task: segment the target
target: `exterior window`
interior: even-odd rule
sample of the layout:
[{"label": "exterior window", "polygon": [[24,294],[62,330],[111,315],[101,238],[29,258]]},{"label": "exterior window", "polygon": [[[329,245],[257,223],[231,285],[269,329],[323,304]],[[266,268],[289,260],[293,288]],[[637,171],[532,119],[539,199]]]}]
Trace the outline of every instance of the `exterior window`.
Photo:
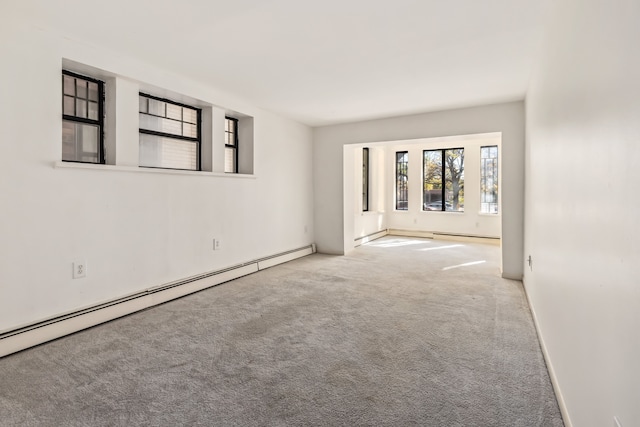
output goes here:
[{"label": "exterior window", "polygon": [[487,146],[481,148],[481,213],[498,214],[498,146]]},{"label": "exterior window", "polygon": [[363,148],[363,166],[362,170],[363,174],[363,178],[362,185],[363,185],[362,192],[362,211],[369,211],[369,148]]},{"label": "exterior window", "polygon": [[201,135],[200,129],[201,117],[201,110],[196,108],[146,94],[140,93],[139,98],[139,165],[145,167],[190,170],[200,170],[200,157]]},{"label": "exterior window", "polygon": [[408,152],[404,151],[405,152],[396,152],[396,201],[395,206],[396,210],[408,210]]},{"label": "exterior window", "polygon": [[425,150],[423,153],[423,211],[439,211],[464,212],[464,149],[460,148],[455,149]]},{"label": "exterior window", "polygon": [[225,117],[225,173],[238,173],[238,134],[237,130],[238,126],[238,120],[230,117]]},{"label": "exterior window", "polygon": [[63,70],[62,75],[62,84],[63,88],[62,105],[63,116],[62,127],[62,161],[105,164],[104,157],[104,82]]}]

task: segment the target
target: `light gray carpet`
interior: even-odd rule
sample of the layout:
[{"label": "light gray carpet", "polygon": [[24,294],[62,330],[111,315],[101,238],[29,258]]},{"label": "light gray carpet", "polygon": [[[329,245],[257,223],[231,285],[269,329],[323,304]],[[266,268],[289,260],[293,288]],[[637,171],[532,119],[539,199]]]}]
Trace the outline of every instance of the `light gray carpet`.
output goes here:
[{"label": "light gray carpet", "polygon": [[[357,249],[352,255],[344,257],[313,255],[0,359],[0,426],[175,426],[184,425],[257,426],[261,425],[482,426],[563,426],[521,283],[500,279],[498,268],[499,247],[387,236]],[[447,267],[479,261],[483,263],[442,270]]]}]

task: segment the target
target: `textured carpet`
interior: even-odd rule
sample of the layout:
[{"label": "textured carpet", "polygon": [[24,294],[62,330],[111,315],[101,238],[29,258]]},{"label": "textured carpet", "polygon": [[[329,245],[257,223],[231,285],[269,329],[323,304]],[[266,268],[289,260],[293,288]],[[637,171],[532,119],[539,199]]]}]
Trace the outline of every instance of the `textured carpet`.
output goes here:
[{"label": "textured carpet", "polygon": [[387,236],[359,248],[353,254],[343,257],[313,255],[0,359],[0,426],[96,426],[261,425],[490,426],[563,426],[521,283],[499,278],[499,247]]}]

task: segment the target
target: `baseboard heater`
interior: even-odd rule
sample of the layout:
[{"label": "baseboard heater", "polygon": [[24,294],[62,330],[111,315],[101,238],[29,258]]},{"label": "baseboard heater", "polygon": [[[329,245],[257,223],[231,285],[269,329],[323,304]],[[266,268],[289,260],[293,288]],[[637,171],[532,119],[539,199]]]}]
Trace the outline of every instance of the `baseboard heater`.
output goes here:
[{"label": "baseboard heater", "polygon": [[486,236],[466,234],[443,232],[420,231],[416,230],[389,229],[387,234],[391,235],[407,237],[419,237],[440,240],[444,240],[466,242],[488,243],[489,244],[500,245],[501,241],[501,237]]},{"label": "baseboard heater", "polygon": [[23,326],[0,334],[0,357],[5,356],[102,323],[205,289],[305,256],[316,252],[315,244],[310,245],[239,264],[231,267],[209,272],[150,288],[109,301]]},{"label": "baseboard heater", "polygon": [[389,233],[389,229],[384,229],[364,236],[358,237],[354,239],[355,245],[356,247],[368,242],[372,241],[385,236]]}]

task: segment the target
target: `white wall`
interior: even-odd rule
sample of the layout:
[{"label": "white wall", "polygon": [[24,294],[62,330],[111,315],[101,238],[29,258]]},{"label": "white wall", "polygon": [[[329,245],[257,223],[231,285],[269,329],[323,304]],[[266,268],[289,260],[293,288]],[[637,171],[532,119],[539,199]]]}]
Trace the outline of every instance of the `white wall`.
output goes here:
[{"label": "white wall", "polygon": [[387,228],[387,214],[385,209],[386,201],[386,170],[385,165],[386,151],[383,146],[366,146],[369,150],[369,211],[363,211],[362,189],[363,181],[363,176],[362,169],[363,159],[362,155],[364,147],[358,146],[346,146],[345,151],[350,150],[354,150],[354,160],[352,169],[345,170],[345,174],[353,174],[353,178],[354,184],[351,193],[352,197],[347,197],[350,195],[345,192],[345,196],[354,205],[353,226],[353,239],[370,235]]},{"label": "white wall", "polygon": [[355,232],[353,222],[354,211],[352,202],[345,204],[345,191],[351,192],[352,184],[346,185],[343,181],[343,161],[351,167],[353,160],[344,158],[344,145],[369,143],[479,134],[498,132],[502,133],[502,213],[501,218],[503,257],[503,276],[518,279],[522,277],[523,266],[524,148],[524,105],[521,101],[487,106],[430,113],[314,128],[314,158],[315,237],[320,252],[341,254],[350,248],[347,243],[352,240]]},{"label": "white wall", "polygon": [[[313,240],[312,132],[309,128],[252,106],[225,92],[164,71],[136,59],[73,39],[60,32],[33,27],[27,19],[4,15],[0,29],[0,205],[0,331],[87,306],[164,283],[310,244]],[[61,158],[61,71],[63,57],[117,74],[122,81],[121,90],[145,84],[253,116],[254,130],[254,176],[242,177],[208,174],[134,172],[111,166],[101,169],[55,168],[54,163]],[[116,133],[117,163],[124,164],[138,155],[137,107],[129,105],[125,96],[119,98]],[[71,280],[72,261],[83,258],[88,266],[87,278]],[[222,239],[222,251],[212,251],[213,237]]]},{"label": "white wall", "polygon": [[563,0],[555,3],[554,20],[548,32],[539,65],[527,96],[526,194],[525,255],[532,254],[533,266],[525,270],[525,285],[556,382],[567,413],[574,427],[611,426],[616,415],[623,427],[640,425],[640,229],[640,204],[637,193],[640,176],[640,57],[637,50],[640,37],[640,1]]}]

